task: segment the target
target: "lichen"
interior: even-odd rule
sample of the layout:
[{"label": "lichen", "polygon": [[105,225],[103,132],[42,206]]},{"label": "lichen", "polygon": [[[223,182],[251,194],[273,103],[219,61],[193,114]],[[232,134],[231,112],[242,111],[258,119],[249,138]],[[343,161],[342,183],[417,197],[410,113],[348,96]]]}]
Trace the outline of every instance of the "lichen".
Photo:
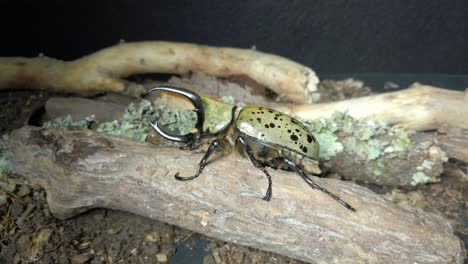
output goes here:
[{"label": "lichen", "polygon": [[428,160],[424,160],[420,166],[416,167],[416,169],[421,171],[426,169],[427,170],[431,170],[433,166],[434,163],[433,162]]},{"label": "lichen", "polygon": [[219,101],[222,102],[232,104],[236,103],[235,102],[235,100],[233,96],[224,96],[220,98]]},{"label": "lichen", "polygon": [[338,153],[342,151],[343,151],[343,144],[337,141],[337,137],[331,133],[319,133],[321,134],[316,134],[315,136],[320,144],[321,147],[319,151],[319,155],[320,159],[325,160],[329,160],[333,157]]},{"label": "lichen", "polygon": [[0,175],[12,173],[13,171],[13,166],[11,162],[12,158],[12,154],[10,150],[10,139],[8,134],[4,134],[0,139]]},{"label": "lichen", "polygon": [[[235,104],[235,100],[233,96],[224,96],[222,97],[218,100],[218,101],[231,104]],[[237,109],[241,109],[245,107],[247,105],[244,102],[240,101],[236,104],[237,108]]]},{"label": "lichen", "polygon": [[142,100],[137,104],[131,103],[126,109],[122,121],[115,120],[110,122],[105,122],[100,124],[97,129],[98,132],[106,133],[118,136],[124,136],[139,141],[144,141],[147,139],[149,132],[149,123],[157,120],[162,127],[166,128],[171,132],[175,132],[183,134],[189,133],[195,125],[196,121],[196,114],[192,111],[187,110],[183,111],[173,110],[167,110],[165,106],[160,105],[154,106],[149,100]]},{"label": "lichen", "polygon": [[[384,156],[391,158],[396,157],[404,157],[408,152],[412,145],[411,137],[412,131],[406,130],[397,126],[389,126],[386,122],[373,120],[367,121],[356,120],[348,114],[343,112],[335,112],[331,118],[308,121],[301,120],[312,134],[316,137],[320,144],[320,159],[329,160],[342,151],[350,152],[364,160],[370,161],[379,159]],[[381,168],[377,169],[375,175],[383,174]],[[337,141],[339,136],[341,142]],[[389,135],[394,137],[389,139]]]},{"label": "lichen", "polygon": [[367,160],[375,160],[379,158],[382,155],[383,151],[383,146],[387,143],[376,139],[369,139],[367,147],[368,147],[367,152]]},{"label": "lichen", "polygon": [[67,116],[54,119],[46,122],[41,126],[45,128],[67,127],[78,127],[89,128],[95,121],[95,116],[93,115],[89,116],[82,120],[76,120],[74,121],[70,115],[67,115]]},{"label": "lichen", "polygon": [[399,157],[404,157],[411,147],[412,143],[411,139],[410,138],[410,132],[403,129],[394,129],[395,140],[394,141],[392,145],[394,151],[398,156]]},{"label": "lichen", "polygon": [[422,184],[430,182],[431,178],[432,177],[430,177],[424,173],[420,171],[413,174],[411,180],[411,185],[414,186],[419,185],[417,184]]},{"label": "lichen", "polygon": [[337,137],[334,133],[337,129],[335,125],[329,122],[325,119],[310,121],[298,120],[302,121],[305,125],[305,126],[316,138],[320,145],[319,156],[321,160],[329,160],[335,156],[343,150],[343,144],[339,142]]}]

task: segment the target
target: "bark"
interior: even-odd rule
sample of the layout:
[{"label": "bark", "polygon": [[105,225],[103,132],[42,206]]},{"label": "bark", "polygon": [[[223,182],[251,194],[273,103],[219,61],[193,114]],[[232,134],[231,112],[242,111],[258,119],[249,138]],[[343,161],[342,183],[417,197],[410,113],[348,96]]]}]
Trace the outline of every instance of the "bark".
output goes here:
[{"label": "bark", "polygon": [[158,73],[186,74],[192,72],[200,72],[219,77],[242,76],[252,80],[259,84],[267,87],[286,99],[298,103],[306,103],[316,97],[318,79],[313,70],[282,57],[248,49],[220,48],[184,43],[153,41],[121,44],[101,50],[95,53],[77,60],[67,62],[45,57],[32,58],[8,57],[0,58],[0,89],[22,87],[33,89],[43,89],[82,94],[87,94],[105,91],[120,92],[131,85],[122,78],[135,74]]},{"label": "bark", "polygon": [[354,214],[323,193],[310,188],[294,173],[270,170],[273,175],[273,197],[269,203],[262,200],[267,183],[264,175],[247,160],[234,155],[216,159],[206,167],[202,175],[193,181],[183,182],[174,180],[174,173],[180,171],[183,177],[193,173],[202,155],[176,149],[158,148],[149,144],[98,134],[88,130],[42,129],[24,127],[11,134],[13,161],[17,172],[45,188],[50,209],[54,215],[60,218],[66,218],[95,207],[102,207],[123,210],[156,219],[223,240],[275,252],[305,261],[322,263],[462,263],[464,256],[463,244],[454,234],[449,222],[438,216],[413,208],[403,208],[364,188],[353,183],[313,177],[314,181],[338,195],[357,209]]}]

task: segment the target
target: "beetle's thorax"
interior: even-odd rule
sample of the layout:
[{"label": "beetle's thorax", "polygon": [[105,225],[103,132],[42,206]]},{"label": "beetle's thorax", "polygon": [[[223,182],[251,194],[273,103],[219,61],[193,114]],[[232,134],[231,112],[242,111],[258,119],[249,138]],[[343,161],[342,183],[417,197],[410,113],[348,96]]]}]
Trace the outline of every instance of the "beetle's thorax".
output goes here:
[{"label": "beetle's thorax", "polygon": [[226,103],[218,101],[202,96],[202,102],[204,114],[204,118],[202,135],[206,135],[210,134],[215,135],[223,133],[234,121],[234,118],[236,106]]}]

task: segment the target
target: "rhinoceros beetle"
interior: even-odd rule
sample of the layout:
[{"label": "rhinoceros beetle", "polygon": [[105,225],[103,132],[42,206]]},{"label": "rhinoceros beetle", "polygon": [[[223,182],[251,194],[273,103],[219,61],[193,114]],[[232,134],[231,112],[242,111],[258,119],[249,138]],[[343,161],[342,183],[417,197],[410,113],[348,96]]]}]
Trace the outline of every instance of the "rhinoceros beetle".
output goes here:
[{"label": "rhinoceros beetle", "polygon": [[268,187],[263,200],[270,201],[272,194],[272,179],[265,167],[292,169],[296,173],[311,187],[327,194],[351,211],[356,211],[353,207],[326,189],[318,185],[308,177],[307,173],[317,175],[321,173],[319,166],[319,144],[313,135],[297,120],[283,113],[265,107],[255,106],[246,106],[240,110],[234,105],[210,99],[182,88],[167,86],[158,86],[149,90],[148,94],[157,91],[171,92],[187,98],[195,106],[193,111],[197,114],[196,132],[183,135],[171,135],[159,127],[157,121],[150,124],[157,133],[166,139],[187,144],[182,149],[194,150],[201,146],[201,142],[210,142],[209,148],[199,163],[198,170],[195,175],[188,177],[182,177],[176,172],[175,178],[182,181],[191,180],[199,176],[206,165],[208,160],[215,150],[223,146],[223,149],[236,150],[250,159],[254,166],[263,171],[268,180]]}]

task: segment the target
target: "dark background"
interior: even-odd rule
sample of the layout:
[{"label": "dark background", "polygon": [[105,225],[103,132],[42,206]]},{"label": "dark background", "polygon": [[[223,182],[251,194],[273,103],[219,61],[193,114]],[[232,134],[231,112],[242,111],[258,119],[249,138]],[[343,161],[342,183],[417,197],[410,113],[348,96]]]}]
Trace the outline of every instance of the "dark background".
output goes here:
[{"label": "dark background", "polygon": [[468,1],[455,1],[361,0],[299,1],[277,0],[235,1],[191,1],[187,0],[159,1],[104,0],[100,1],[15,1],[0,1],[0,56],[35,56],[40,53],[56,58],[68,60],[74,59],[117,43],[122,39],[129,41],[152,40],[165,40],[191,42],[210,45],[249,48],[255,46],[258,50],[278,54],[307,65],[317,71],[319,75],[379,73],[444,74],[465,75],[468,69]]}]

